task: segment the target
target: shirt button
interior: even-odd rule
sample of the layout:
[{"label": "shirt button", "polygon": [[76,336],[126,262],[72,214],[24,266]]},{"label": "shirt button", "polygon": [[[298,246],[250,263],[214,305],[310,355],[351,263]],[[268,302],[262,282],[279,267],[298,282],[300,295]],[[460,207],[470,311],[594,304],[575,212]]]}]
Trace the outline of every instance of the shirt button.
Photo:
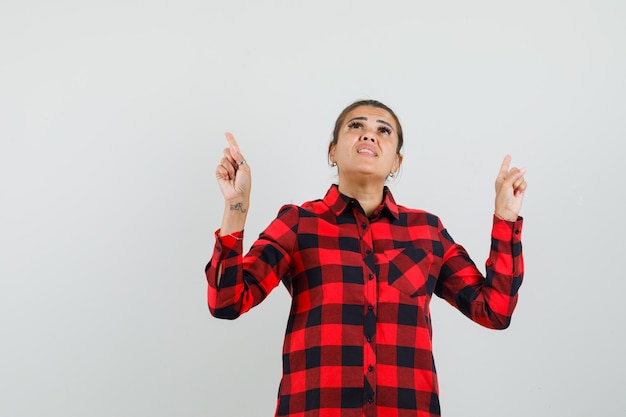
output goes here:
[{"label": "shirt button", "polygon": [[367,227],[366,223],[362,223],[361,225],[362,229],[365,229]]},{"label": "shirt button", "polygon": [[374,275],[373,274],[369,274],[368,278],[370,279],[368,280],[372,280],[374,277]]},{"label": "shirt button", "polygon": [[369,397],[368,400],[369,403],[372,403],[373,402],[373,398],[371,397]]},{"label": "shirt button", "polygon": [[372,254],[372,252],[369,248],[367,251],[366,249],[366,254],[368,255]]},{"label": "shirt button", "polygon": [[520,231],[519,230],[515,230],[515,232],[514,232],[516,235],[520,233]]},{"label": "shirt button", "polygon": [[370,336],[368,336],[366,340],[368,341],[366,342],[372,342],[372,337]]},{"label": "shirt button", "polygon": [[371,311],[373,311],[373,306],[369,305],[371,306],[368,306],[368,310]]},{"label": "shirt button", "polygon": [[371,372],[375,369],[374,368],[371,364],[368,368],[368,371]]},{"label": "shirt button", "polygon": [[221,247],[217,247],[216,250],[218,253],[221,252]]}]

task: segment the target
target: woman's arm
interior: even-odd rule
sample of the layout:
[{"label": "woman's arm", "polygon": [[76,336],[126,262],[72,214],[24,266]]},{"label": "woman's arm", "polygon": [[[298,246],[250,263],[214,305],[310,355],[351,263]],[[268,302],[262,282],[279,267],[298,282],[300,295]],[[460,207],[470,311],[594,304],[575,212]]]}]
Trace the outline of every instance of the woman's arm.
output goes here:
[{"label": "woman's arm", "polygon": [[296,242],[299,208],[293,205],[286,205],[281,208],[276,219],[261,233],[247,254],[243,256],[242,231],[223,236],[216,232],[216,241],[212,257],[205,270],[208,286],[208,304],[211,314],[218,318],[235,319],[264,300],[267,296],[283,279],[287,279],[292,273],[292,256]]},{"label": "woman's arm", "polygon": [[504,159],[495,183],[496,188],[495,209],[491,238],[491,251],[486,263],[486,275],[480,272],[462,247],[454,242],[445,229],[440,225],[442,240],[446,249],[440,274],[435,291],[440,296],[456,307],[468,317],[486,327],[500,329],[508,327],[512,314],[517,302],[517,296],[524,274],[524,267],[521,242],[521,236],[523,221],[519,214],[527,185],[524,177],[525,169],[509,168],[511,158],[507,155]]},{"label": "woman's arm", "polygon": [[[235,139],[231,133],[225,133],[230,147],[224,149],[224,155],[216,169],[216,178],[219,186],[224,198],[224,212],[221,226],[219,232],[219,236],[226,236],[231,235],[236,232],[240,232],[244,229],[249,207],[251,186],[251,171],[249,166],[245,160]],[[219,286],[221,270],[218,273],[217,282]],[[242,239],[242,236],[236,239]]]},{"label": "woman's arm", "polygon": [[236,318],[264,300],[271,290],[279,284],[282,278],[288,276],[291,265],[291,255],[295,242],[295,231],[298,221],[298,208],[294,206],[284,206],[278,216],[256,240],[248,254],[243,255],[243,230],[249,207],[251,178],[250,170],[232,134],[226,133],[229,147],[224,150],[224,154],[216,170],[216,178],[224,198],[225,205],[221,228],[216,233],[216,240],[212,257],[205,269],[208,286],[207,297],[210,311],[216,317],[228,319]]}]

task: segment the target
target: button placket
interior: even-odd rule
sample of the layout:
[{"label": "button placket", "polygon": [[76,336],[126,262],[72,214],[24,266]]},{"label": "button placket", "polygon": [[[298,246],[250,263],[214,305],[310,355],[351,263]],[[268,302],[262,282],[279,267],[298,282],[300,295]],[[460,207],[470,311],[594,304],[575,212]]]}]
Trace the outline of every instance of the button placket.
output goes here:
[{"label": "button placket", "polygon": [[367,383],[369,387],[366,391],[364,398],[367,410],[366,414],[375,413],[375,395],[374,393],[376,385],[376,341],[377,319],[376,313],[377,297],[377,282],[375,272],[376,261],[375,260],[372,230],[370,222],[361,215],[357,221],[359,231],[361,236],[361,247],[363,256],[365,277],[363,289],[364,293],[364,303],[363,332],[365,344],[364,349],[363,370]]}]

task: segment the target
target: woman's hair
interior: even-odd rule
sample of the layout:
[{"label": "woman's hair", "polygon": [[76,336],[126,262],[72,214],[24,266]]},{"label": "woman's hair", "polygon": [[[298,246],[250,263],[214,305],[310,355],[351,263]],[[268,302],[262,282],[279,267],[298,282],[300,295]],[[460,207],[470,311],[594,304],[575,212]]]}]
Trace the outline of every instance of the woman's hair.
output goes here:
[{"label": "woman's hair", "polygon": [[370,99],[356,101],[344,108],[338,117],[336,121],[331,142],[329,144],[328,153],[337,143],[340,129],[343,124],[348,113],[357,107],[368,106],[382,109],[388,112],[392,116],[395,121],[397,128],[398,143],[396,152],[399,154],[403,144],[403,136],[402,127],[398,118],[394,111],[384,104],[376,100]]}]

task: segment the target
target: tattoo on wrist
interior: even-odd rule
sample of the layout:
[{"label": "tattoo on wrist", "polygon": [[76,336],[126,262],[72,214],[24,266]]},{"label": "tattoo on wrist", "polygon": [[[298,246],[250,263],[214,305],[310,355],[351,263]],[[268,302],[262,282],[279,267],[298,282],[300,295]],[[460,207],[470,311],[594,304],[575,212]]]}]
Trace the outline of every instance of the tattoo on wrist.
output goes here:
[{"label": "tattoo on wrist", "polygon": [[230,206],[230,210],[233,211],[239,211],[242,213],[246,213],[247,209],[243,207],[243,203],[239,202],[240,203],[232,204]]}]

